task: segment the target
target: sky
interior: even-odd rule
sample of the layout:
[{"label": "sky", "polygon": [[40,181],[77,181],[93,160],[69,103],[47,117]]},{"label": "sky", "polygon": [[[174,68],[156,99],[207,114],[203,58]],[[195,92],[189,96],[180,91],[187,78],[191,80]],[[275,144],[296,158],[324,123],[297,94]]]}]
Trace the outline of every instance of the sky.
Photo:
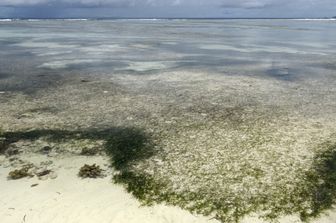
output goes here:
[{"label": "sky", "polygon": [[97,18],[101,17],[118,18],[214,18],[306,18],[329,17],[336,16],[336,0],[0,0],[0,18]]}]

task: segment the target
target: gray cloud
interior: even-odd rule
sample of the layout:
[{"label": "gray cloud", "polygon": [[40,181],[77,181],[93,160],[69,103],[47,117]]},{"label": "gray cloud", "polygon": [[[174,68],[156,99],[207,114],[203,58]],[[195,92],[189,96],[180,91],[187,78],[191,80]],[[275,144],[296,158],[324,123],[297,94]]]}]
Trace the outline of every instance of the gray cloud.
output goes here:
[{"label": "gray cloud", "polygon": [[336,7],[335,0],[0,0],[0,17],[82,17],[142,17],[223,17],[227,16],[238,17],[306,17],[335,16],[336,12]]},{"label": "gray cloud", "polygon": [[135,6],[136,1],[132,0],[1,0],[0,5],[0,6],[15,7],[24,7],[45,6],[53,6],[74,7],[81,7],[79,6],[88,7],[95,7],[116,6],[126,7]]},{"label": "gray cloud", "polygon": [[[0,6],[26,6],[47,5],[54,6],[77,7],[81,6],[86,7],[129,7],[150,6],[154,7],[171,6],[211,6],[231,8],[257,8],[269,6],[279,4],[288,4],[294,1],[290,0],[0,0]],[[321,2],[321,0],[297,0],[297,2],[309,2],[307,3],[316,2]],[[322,2],[328,1],[330,2],[334,0],[322,0]]]}]

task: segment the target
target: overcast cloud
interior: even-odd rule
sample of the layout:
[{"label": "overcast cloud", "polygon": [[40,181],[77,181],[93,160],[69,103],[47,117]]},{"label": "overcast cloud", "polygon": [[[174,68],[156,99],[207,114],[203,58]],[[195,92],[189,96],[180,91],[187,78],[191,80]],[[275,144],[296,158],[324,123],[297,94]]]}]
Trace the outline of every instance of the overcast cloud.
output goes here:
[{"label": "overcast cloud", "polygon": [[306,3],[311,4],[325,4],[329,2],[330,4],[335,0],[1,0],[0,5],[5,6],[29,6],[44,5],[48,5],[52,6],[59,5],[66,7],[77,7],[81,6],[88,7],[110,7],[117,6],[126,7],[149,6],[153,7],[154,6],[212,6],[223,7],[246,8],[265,7],[280,4],[289,4],[293,2],[304,4]]},{"label": "overcast cloud", "polygon": [[60,17],[87,17],[85,16],[96,17],[104,16],[111,17],[303,17],[336,16],[336,0],[0,0],[0,17],[12,16],[25,17]]}]

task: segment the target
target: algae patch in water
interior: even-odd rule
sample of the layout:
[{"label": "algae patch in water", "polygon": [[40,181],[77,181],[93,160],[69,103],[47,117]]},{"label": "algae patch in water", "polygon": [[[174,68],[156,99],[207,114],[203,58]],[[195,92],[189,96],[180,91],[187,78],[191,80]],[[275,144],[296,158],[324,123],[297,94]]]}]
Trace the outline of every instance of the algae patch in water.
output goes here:
[{"label": "algae patch in water", "polygon": [[308,196],[311,209],[308,211],[304,209],[301,213],[301,219],[307,219],[310,217],[314,217],[318,216],[321,212],[332,207],[336,202],[336,144],[331,142],[326,142],[320,146],[325,149],[316,154],[311,170],[306,175],[306,185],[305,194],[301,194]]}]

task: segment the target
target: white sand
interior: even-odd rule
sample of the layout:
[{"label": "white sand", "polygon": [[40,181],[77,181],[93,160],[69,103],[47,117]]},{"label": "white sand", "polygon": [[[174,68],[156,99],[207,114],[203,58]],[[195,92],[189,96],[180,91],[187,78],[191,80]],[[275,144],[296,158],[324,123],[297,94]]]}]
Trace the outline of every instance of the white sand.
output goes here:
[{"label": "white sand", "polygon": [[[111,180],[111,174],[107,168],[108,160],[102,157],[92,157],[76,156],[51,158],[53,162],[53,168],[57,173],[57,179],[40,180],[35,177],[16,180],[7,180],[7,176],[11,168],[6,166],[3,155],[0,159],[1,164],[0,169],[0,223],[19,223],[23,222],[32,223],[93,223],[91,222],[108,223],[221,223],[208,217],[194,215],[177,207],[171,207],[163,205],[156,205],[152,207],[144,207],[130,194],[125,191],[121,186],[113,184]],[[85,163],[90,164],[97,163],[107,170],[107,177],[96,179],[82,179],[77,176],[78,170]],[[336,223],[336,211],[332,210],[325,215],[311,222],[319,223]],[[279,220],[279,223],[297,223],[301,222],[297,216],[288,216]],[[242,219],[241,223],[262,223],[264,222],[256,216],[249,216]],[[45,161],[45,157],[39,155],[29,156],[29,161],[35,163]],[[36,187],[30,187],[34,184],[38,184]]]},{"label": "white sand", "polygon": [[[79,157],[63,158],[53,159],[55,168],[56,166],[58,177],[55,179],[39,180],[35,177],[16,180],[6,180],[8,172],[12,169],[0,166],[0,223],[18,223],[22,222],[33,223],[77,223],[94,222],[105,223],[159,223],[163,222],[180,223],[202,223],[200,222],[214,223],[219,222],[202,216],[196,216],[179,208],[160,205],[152,207],[141,207],[139,202],[128,193],[121,187],[112,183],[110,175],[101,179],[80,179],[77,175],[79,168],[85,163],[97,163],[103,166],[107,161],[98,157],[94,158]],[[35,183],[39,184],[34,187],[30,186]]]},{"label": "white sand", "polygon": [[[111,173],[108,167],[108,159],[100,156],[95,157],[71,156],[48,158],[53,161],[52,168],[58,174],[56,179],[39,180],[35,177],[16,180],[7,180],[8,172],[13,169],[6,167],[5,157],[0,156],[0,199],[0,223],[19,223],[23,222],[32,223],[94,223],[92,222],[107,223],[221,223],[208,217],[194,215],[177,207],[171,207],[163,205],[156,205],[152,207],[144,207],[133,197],[120,186],[112,183],[111,178]],[[84,163],[91,164],[96,163],[107,170],[105,178],[93,179],[82,179],[77,176],[78,170]],[[336,223],[336,210],[331,210],[325,215],[318,219],[311,222],[313,223]],[[297,223],[301,222],[297,216],[288,216],[279,220],[279,223]],[[46,157],[41,155],[30,155],[26,160],[35,163],[45,161]],[[257,217],[248,216],[240,221],[243,223],[263,223],[263,221]],[[36,187],[30,187],[34,184],[38,184]]]}]

